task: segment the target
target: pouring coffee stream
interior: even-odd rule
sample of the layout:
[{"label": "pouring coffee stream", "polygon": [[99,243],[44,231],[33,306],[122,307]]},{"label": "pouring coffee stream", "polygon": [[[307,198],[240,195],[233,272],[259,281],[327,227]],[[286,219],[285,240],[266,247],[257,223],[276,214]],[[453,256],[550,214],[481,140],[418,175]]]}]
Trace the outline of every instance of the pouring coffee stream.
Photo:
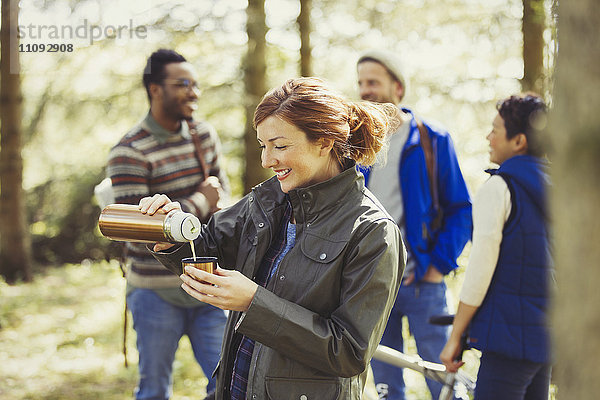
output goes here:
[{"label": "pouring coffee stream", "polygon": [[192,253],[193,257],[193,260],[196,260],[196,256],[194,243],[192,239],[189,243],[190,243]]}]

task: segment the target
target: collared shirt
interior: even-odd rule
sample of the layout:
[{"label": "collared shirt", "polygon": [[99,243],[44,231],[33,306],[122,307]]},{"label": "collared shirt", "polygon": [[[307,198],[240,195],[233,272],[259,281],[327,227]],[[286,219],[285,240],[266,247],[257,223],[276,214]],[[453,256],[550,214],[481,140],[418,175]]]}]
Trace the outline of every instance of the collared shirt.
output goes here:
[{"label": "collared shirt", "polygon": [[180,135],[187,140],[191,139],[189,131],[189,127],[187,121],[181,120],[180,126],[179,130],[175,131],[170,131],[161,126],[155,119],[149,111],[147,115],[141,123],[142,128],[146,130],[153,135],[154,138],[161,144],[165,144],[170,136],[175,135]]},{"label": "collared shirt", "polygon": [[[257,283],[264,287],[275,274],[280,263],[284,256],[293,248],[295,241],[296,226],[290,222],[291,210],[291,205],[288,203],[283,219],[286,223],[280,231],[276,239],[271,245],[264,257],[259,268],[257,276]],[[246,393],[248,378],[255,342],[246,336],[243,336],[237,351],[232,376],[230,388],[231,396],[231,400],[244,400],[246,397]]]}]

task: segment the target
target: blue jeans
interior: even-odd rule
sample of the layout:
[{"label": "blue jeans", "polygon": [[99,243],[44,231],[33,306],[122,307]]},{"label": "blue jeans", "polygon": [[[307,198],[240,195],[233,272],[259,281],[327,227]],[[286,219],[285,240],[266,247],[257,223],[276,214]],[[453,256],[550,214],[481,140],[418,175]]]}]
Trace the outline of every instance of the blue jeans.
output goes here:
[{"label": "blue jeans", "polygon": [[[429,323],[430,316],[443,314],[447,314],[446,289],[445,283],[435,283],[422,282],[401,286],[382,339],[381,344],[404,352],[402,332],[402,316],[407,316],[410,331],[415,339],[419,356],[425,360],[439,363],[439,356],[448,338],[450,327],[436,326]],[[371,364],[380,399],[395,400],[405,400],[405,386],[402,369],[373,359]],[[442,387],[441,383],[427,379],[427,384],[433,399],[438,399]]]},{"label": "blue jeans", "polygon": [[483,351],[477,381],[475,399],[496,400],[547,400],[548,396],[551,373],[551,366],[547,364],[536,363],[526,360],[520,360],[508,358],[496,353]]},{"label": "blue jeans", "polygon": [[127,303],[133,317],[133,326],[137,335],[137,347],[139,354],[139,368],[140,379],[135,392],[136,399],[168,400],[172,392],[172,367],[179,341],[184,334],[188,336],[196,359],[208,380],[207,393],[215,388],[215,383],[211,376],[217,364],[219,359],[226,318],[224,311],[207,304],[191,308],[177,307],[163,300],[154,291],[147,289],[135,289],[127,295]]}]

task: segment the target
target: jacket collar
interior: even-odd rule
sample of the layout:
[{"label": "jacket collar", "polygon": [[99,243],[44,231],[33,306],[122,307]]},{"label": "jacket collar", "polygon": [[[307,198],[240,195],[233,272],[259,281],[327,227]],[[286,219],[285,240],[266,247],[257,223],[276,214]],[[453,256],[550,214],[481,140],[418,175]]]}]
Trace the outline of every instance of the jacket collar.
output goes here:
[{"label": "jacket collar", "polygon": [[154,118],[149,111],[147,115],[141,123],[142,128],[149,132],[160,144],[166,143],[168,139],[174,135],[180,135],[186,139],[190,139],[189,126],[186,120],[181,120],[180,130],[173,132],[169,131],[161,126]]},{"label": "jacket collar", "polygon": [[[294,217],[297,223],[304,223],[312,220],[322,211],[335,206],[343,202],[350,193],[361,193],[364,189],[364,179],[361,173],[356,170],[354,162],[349,162],[342,173],[326,181],[304,188],[293,189],[288,194],[289,200],[293,208]],[[253,191],[260,200],[262,205],[267,213],[279,206],[285,201],[285,195],[282,191],[276,176],[255,187]]]},{"label": "jacket collar", "polygon": [[505,160],[498,169],[489,169],[485,171],[492,175],[508,176],[511,180],[519,185],[529,195],[531,200],[539,207],[546,216],[547,214],[547,207],[546,194],[547,188],[550,184],[548,173],[549,166],[546,160],[529,155],[518,155]]}]

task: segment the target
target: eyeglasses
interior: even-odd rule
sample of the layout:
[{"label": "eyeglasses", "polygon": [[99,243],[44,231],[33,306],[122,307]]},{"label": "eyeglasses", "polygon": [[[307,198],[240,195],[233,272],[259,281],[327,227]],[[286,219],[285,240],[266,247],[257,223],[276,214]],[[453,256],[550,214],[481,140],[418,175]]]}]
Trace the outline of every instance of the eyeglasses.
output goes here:
[{"label": "eyeglasses", "polygon": [[193,91],[198,92],[202,92],[201,91],[196,81],[194,81],[187,79],[164,79],[163,83],[167,83],[172,85],[180,89],[192,90]]}]

